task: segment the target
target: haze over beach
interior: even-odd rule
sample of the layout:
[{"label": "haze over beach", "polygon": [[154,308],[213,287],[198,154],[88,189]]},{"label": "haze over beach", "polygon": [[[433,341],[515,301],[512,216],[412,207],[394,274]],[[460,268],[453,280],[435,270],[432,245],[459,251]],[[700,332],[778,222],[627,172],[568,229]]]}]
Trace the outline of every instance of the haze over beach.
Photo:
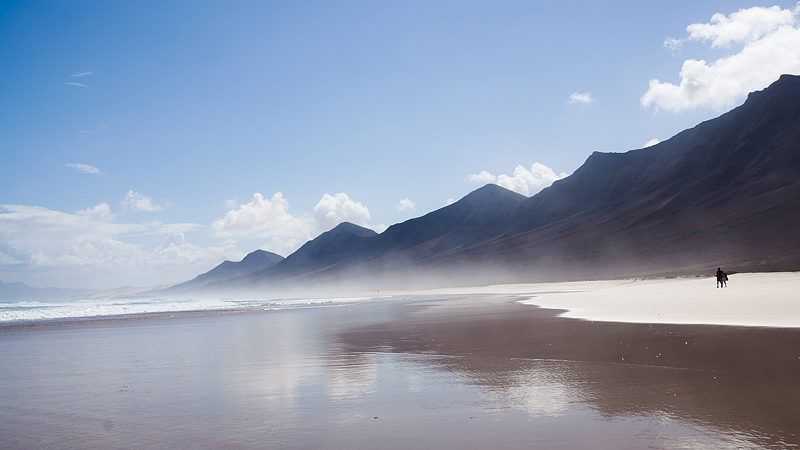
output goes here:
[{"label": "haze over beach", "polygon": [[0,5],[1,99],[0,200],[0,448],[780,448],[800,446],[800,296],[800,11],[800,3],[684,2],[655,4],[432,2],[336,2],[7,3]]}]

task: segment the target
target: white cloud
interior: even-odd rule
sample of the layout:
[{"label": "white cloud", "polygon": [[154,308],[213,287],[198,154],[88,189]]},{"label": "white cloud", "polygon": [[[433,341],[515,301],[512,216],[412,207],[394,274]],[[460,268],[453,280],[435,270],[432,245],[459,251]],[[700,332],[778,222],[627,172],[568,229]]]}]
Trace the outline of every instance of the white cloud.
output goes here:
[{"label": "white cloud", "polygon": [[782,9],[776,5],[770,8],[758,7],[743,9],[729,15],[715,14],[709,23],[698,23],[687,26],[688,37],[681,39],[668,38],[664,45],[673,50],[679,50],[682,44],[688,41],[710,42],[712,48],[730,48],[732,44],[743,44],[740,50],[710,62],[703,60],[689,59],[684,61],[680,74],[681,81],[678,85],[653,79],[649,83],[649,88],[640,100],[642,106],[660,108],[675,112],[701,107],[710,107],[716,110],[723,110],[732,106],[750,92],[765,88],[782,74],[800,74],[800,29],[799,25],[800,3],[794,10]]},{"label": "white cloud", "polygon": [[677,56],[681,51],[681,47],[684,41],[680,39],[667,38],[663,44],[663,46],[671,50],[674,56]]},{"label": "white cloud", "polygon": [[352,201],[346,193],[338,193],[332,196],[326,193],[314,208],[315,225],[317,232],[322,232],[330,230],[340,223],[347,221],[363,227],[367,227],[367,221],[370,218],[369,209],[359,202]]},{"label": "white cloud", "polygon": [[452,198],[448,198],[445,203],[445,206],[448,206],[456,202],[456,200]]},{"label": "white cloud", "polygon": [[468,176],[465,181],[484,184],[488,182],[496,182],[500,186],[526,196],[534,195],[543,189],[550,186],[553,182],[568,175],[563,172],[558,175],[550,168],[536,161],[529,170],[521,165],[516,167],[512,176],[503,174],[496,177],[486,171],[482,171],[480,174]]},{"label": "white cloud", "polygon": [[90,208],[84,209],[77,212],[75,215],[89,218],[95,221],[102,222],[110,222],[115,219],[115,215],[111,211],[109,205],[106,203],[102,203]]},{"label": "white cloud", "polygon": [[399,201],[399,203],[394,207],[399,211],[412,210],[412,211],[416,209],[414,203],[408,198],[406,198]]},{"label": "white cloud", "polygon": [[224,217],[213,222],[212,227],[216,236],[223,238],[256,238],[267,239],[267,243],[261,248],[278,253],[285,254],[297,249],[310,238],[310,233],[312,229],[312,220],[305,215],[292,215],[289,211],[289,203],[279,191],[270,199],[266,199],[259,193],[255,193],[251,201],[228,211]]},{"label": "white cloud", "polygon": [[520,165],[516,166],[513,176],[499,175],[497,184],[503,187],[526,196],[534,195],[543,189],[550,186],[556,180],[566,177],[568,174],[562,172],[560,175],[556,175],[552,169],[536,161],[529,170]]},{"label": "white cloud", "polygon": [[794,26],[796,21],[796,11],[784,10],[778,6],[768,7],[754,7],[747,9],[741,9],[727,17],[723,14],[719,13],[713,15],[710,23],[697,23],[688,25],[689,39],[698,40],[710,40],[712,48],[726,46],[731,43],[750,42],[756,41],[785,26]]},{"label": "white cloud", "polygon": [[86,85],[81,83],[73,82],[68,82],[65,84],[73,86],[81,87],[85,88],[89,86]]},{"label": "white cloud", "polygon": [[77,130],[78,133],[84,134],[91,133],[91,130]]},{"label": "white cloud", "polygon": [[[67,213],[34,206],[14,205],[0,205],[0,279],[18,279],[36,285],[51,285],[75,287],[113,287],[127,284],[148,285],[179,281],[190,278],[226,259],[240,258],[244,255],[232,245],[204,248],[188,243],[183,233],[198,228],[197,224],[117,223],[108,205],[103,203],[74,213]],[[165,237],[162,244],[150,250],[145,245],[131,244],[131,240],[142,241],[153,235]]]},{"label": "white cloud", "polygon": [[568,102],[570,104],[588,104],[594,102],[595,98],[592,97],[591,92],[588,91],[584,93],[573,92],[575,93],[570,94]]},{"label": "white cloud", "polygon": [[[270,199],[266,199],[257,192],[251,201],[241,205],[233,199],[225,202],[230,208],[225,217],[212,223],[212,228],[216,237],[229,239],[246,238],[258,238],[268,240],[260,248],[282,254],[289,254],[312,238],[312,232],[316,234],[330,230],[340,223],[347,221],[360,226],[369,227],[367,223],[370,217],[368,209],[362,203],[351,200],[346,193],[338,193],[334,195],[324,194],[315,207],[313,220],[306,214],[293,214],[289,212],[289,203],[279,191]],[[372,228],[379,232],[387,229],[383,224]]]},{"label": "white cloud", "polygon": [[464,180],[473,183],[481,184],[496,183],[497,177],[488,172],[484,170],[477,174],[473,174],[466,177]]},{"label": "white cloud", "polygon": [[660,140],[656,138],[653,138],[646,143],[643,148],[645,148],[650,147],[659,143],[660,143]]},{"label": "white cloud", "polygon": [[127,208],[136,211],[159,211],[164,209],[164,206],[155,204],[150,197],[138,193],[131,190],[127,194],[124,200],[118,203],[120,207]]},{"label": "white cloud", "polygon": [[88,71],[86,72],[80,72],[70,75],[72,77],[84,77],[92,74],[94,72]]},{"label": "white cloud", "polygon": [[74,168],[84,173],[93,174],[99,174],[102,172],[97,168],[89,165],[78,163],[67,163],[66,167]]}]

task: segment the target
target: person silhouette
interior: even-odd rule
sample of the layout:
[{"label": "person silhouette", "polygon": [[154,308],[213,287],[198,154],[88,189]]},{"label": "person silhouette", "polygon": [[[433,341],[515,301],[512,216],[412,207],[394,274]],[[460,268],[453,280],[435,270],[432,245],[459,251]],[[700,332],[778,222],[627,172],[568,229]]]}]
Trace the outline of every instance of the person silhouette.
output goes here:
[{"label": "person silhouette", "polygon": [[719,288],[723,286],[723,280],[724,282],[725,273],[720,269],[722,268],[718,268],[716,274],[716,287]]}]

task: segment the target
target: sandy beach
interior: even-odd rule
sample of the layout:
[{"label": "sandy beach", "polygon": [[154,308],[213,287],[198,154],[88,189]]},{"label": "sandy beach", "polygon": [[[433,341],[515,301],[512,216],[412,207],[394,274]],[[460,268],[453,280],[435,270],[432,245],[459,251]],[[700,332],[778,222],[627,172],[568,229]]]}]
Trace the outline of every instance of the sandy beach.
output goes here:
[{"label": "sandy beach", "polygon": [[727,288],[716,288],[715,277],[695,277],[660,279],[635,279],[499,285],[471,288],[443,289],[417,292],[416,294],[517,295],[521,303],[551,309],[566,310],[560,316],[596,321],[642,323],[701,324],[776,327],[800,327],[800,273],[794,272],[777,273],[746,273],[731,275]]},{"label": "sandy beach", "polygon": [[[774,326],[796,319],[788,293],[797,274],[732,275],[727,290],[714,288],[713,279],[687,279],[513,285],[406,293],[392,299],[342,306],[100,322],[0,330],[0,448],[489,448],[780,448],[800,445],[800,329]],[[734,323],[747,315],[747,296],[736,290],[755,289],[764,281],[757,304],[784,307],[786,322],[758,318],[735,326],[702,324],[717,319]],[[672,308],[670,297],[697,289],[703,292]],[[547,301],[547,309],[519,302]],[[616,315],[598,316],[616,304]],[[643,306],[626,317],[627,305]],[[713,309],[726,303],[734,313]],[[669,312],[648,312],[653,305]]]}]

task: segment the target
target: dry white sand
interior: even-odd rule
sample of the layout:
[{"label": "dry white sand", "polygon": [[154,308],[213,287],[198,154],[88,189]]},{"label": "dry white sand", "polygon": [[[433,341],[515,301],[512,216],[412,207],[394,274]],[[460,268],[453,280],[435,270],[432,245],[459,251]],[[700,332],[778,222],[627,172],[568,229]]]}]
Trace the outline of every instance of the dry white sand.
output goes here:
[{"label": "dry white sand", "polygon": [[425,292],[431,294],[515,294],[521,297],[521,303],[552,309],[568,310],[561,316],[596,321],[646,323],[699,324],[776,327],[800,327],[800,272],[785,273],[746,273],[731,275],[727,288],[715,288],[716,278],[682,278],[639,280],[614,280],[500,285],[473,288],[439,289]]}]

